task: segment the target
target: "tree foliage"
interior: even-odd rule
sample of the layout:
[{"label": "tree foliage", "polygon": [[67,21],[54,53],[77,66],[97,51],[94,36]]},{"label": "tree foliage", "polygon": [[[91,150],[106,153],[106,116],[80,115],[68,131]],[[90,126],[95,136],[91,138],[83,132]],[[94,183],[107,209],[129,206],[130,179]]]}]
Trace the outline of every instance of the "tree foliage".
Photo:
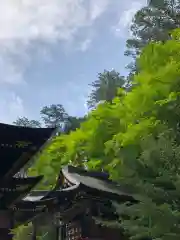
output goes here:
[{"label": "tree foliage", "polygon": [[85,117],[79,117],[71,116],[67,114],[64,108],[61,104],[52,104],[48,107],[49,106],[45,106],[41,109],[40,114],[41,119],[42,117],[42,125],[39,121],[35,120],[30,120],[26,117],[18,117],[16,121],[13,122],[14,125],[19,126],[27,127],[38,128],[43,126],[48,127],[55,127],[59,128],[61,132],[70,133],[68,132],[73,131],[80,127],[81,121],[82,123],[85,119]]},{"label": "tree foliage", "polygon": [[180,27],[180,0],[151,0],[147,6],[140,9],[135,15],[131,24],[130,31],[131,29],[131,37],[126,42],[126,48],[125,55],[130,56],[133,58],[131,63],[126,67],[130,70],[129,82],[131,80],[133,74],[139,72],[139,67],[136,62],[136,57],[140,54],[142,50],[148,43],[153,42],[165,42],[171,38],[171,31],[175,29]]},{"label": "tree foliage", "polygon": [[[180,217],[180,193],[179,195],[180,181],[179,161],[180,159],[180,146],[176,141],[171,131],[167,130],[159,134],[156,139],[152,134],[141,139],[140,147],[142,148],[140,156],[135,160],[135,164],[127,163],[123,164],[120,170],[120,183],[129,188],[139,202],[136,204],[131,206],[127,204],[123,206],[121,205],[117,206],[118,214],[119,212],[121,222],[120,225],[126,232],[132,236],[132,239],[142,239],[144,238],[168,240],[174,240],[179,239],[180,235],[179,225]],[[120,216],[128,216],[128,219],[124,219]]]},{"label": "tree foliage", "polygon": [[46,127],[58,127],[67,120],[67,116],[68,116],[64,108],[61,104],[51,104],[53,105],[43,107],[41,111],[40,112],[42,119]]},{"label": "tree foliage", "polygon": [[92,90],[89,96],[89,98],[87,102],[89,108],[95,108],[99,102],[104,101],[111,102],[113,99],[117,94],[117,89],[124,86],[125,82],[125,78],[121,76],[120,75],[119,73],[114,70],[110,71],[106,71],[106,69],[103,73],[99,73],[98,75],[98,79],[91,84]]},{"label": "tree foliage", "polygon": [[143,47],[144,47],[151,41],[159,42],[159,41],[163,42],[170,39],[170,32],[176,28],[180,27],[180,15],[179,0],[164,0],[160,2],[156,1],[151,1],[151,5],[144,7],[137,12],[134,17],[131,26],[132,38],[128,39],[126,43],[127,48],[126,55],[131,55],[135,57],[140,53]]},{"label": "tree foliage", "polygon": [[88,106],[93,109],[83,121],[68,117],[62,105],[53,105],[44,108],[41,112],[46,126],[56,126],[66,119],[74,131],[69,131],[54,138],[52,142],[37,159],[36,163],[28,170],[31,176],[43,174],[45,178],[38,188],[45,189],[54,187],[60,168],[64,165],[69,164],[100,170],[104,169],[110,172],[112,178],[118,182],[139,201],[134,205],[124,204],[115,204],[120,220],[115,224],[124,230],[133,239],[149,238],[159,240],[175,240],[180,238],[179,224],[180,220],[180,197],[179,193],[180,183],[180,107],[180,30],[176,30],[170,36],[169,32],[180,25],[179,0],[157,2],[151,0],[151,5],[138,11],[134,18],[131,28],[133,38],[127,41],[127,55],[132,55],[135,59],[135,68],[136,73],[133,77],[131,92],[123,88],[125,83],[124,78],[114,71],[105,71],[98,76],[98,80],[92,83],[92,92],[89,97]]},{"label": "tree foliage", "polygon": [[102,169],[106,169],[111,173],[111,177],[120,183],[123,187],[127,189],[139,200],[138,204],[130,206],[121,206],[120,208],[129,218],[123,219],[120,213],[120,219],[119,226],[123,226],[129,235],[135,238],[149,237],[153,239],[173,240],[179,238],[179,218],[180,214],[179,191],[180,168],[179,155],[180,142],[179,131],[179,125],[180,113],[179,108],[180,102],[180,53],[180,32],[178,30],[173,33],[173,39],[169,40],[165,43],[151,43],[144,50],[136,62],[141,70],[134,78],[133,83],[134,86],[130,92],[126,92],[124,89],[120,88],[116,97],[111,102],[107,102],[100,103],[94,111],[90,112],[85,122],[82,123],[80,128],[67,135],[63,135],[56,137],[44,154],[44,160],[39,158],[34,167],[35,174],[46,174],[48,183],[53,185],[58,172],[57,168],[66,164],[72,164],[76,166],[85,166],[89,168]]},{"label": "tree foliage", "polygon": [[13,123],[14,125],[26,127],[39,128],[41,127],[41,123],[39,121],[35,120],[29,120],[28,118],[24,117],[20,117],[15,121]]}]

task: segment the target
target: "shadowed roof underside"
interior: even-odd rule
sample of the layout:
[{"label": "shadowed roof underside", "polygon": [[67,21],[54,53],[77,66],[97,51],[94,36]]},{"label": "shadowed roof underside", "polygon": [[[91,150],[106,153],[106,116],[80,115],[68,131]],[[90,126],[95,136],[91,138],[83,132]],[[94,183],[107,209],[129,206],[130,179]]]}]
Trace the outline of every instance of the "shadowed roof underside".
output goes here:
[{"label": "shadowed roof underside", "polygon": [[0,179],[1,179],[6,176],[11,176],[11,177],[19,171],[41,148],[52,135],[55,129],[53,128],[33,128],[21,127],[10,125],[0,123],[0,165],[1,163],[0,172]]}]

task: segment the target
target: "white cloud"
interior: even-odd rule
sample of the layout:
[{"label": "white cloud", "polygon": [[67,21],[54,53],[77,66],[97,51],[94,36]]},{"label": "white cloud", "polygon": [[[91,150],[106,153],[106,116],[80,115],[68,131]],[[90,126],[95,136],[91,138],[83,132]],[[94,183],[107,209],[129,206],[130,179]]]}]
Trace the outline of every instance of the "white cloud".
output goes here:
[{"label": "white cloud", "polygon": [[[125,2],[120,0],[0,0],[0,84],[20,84],[24,83],[24,73],[32,57],[28,51],[33,45],[33,50],[36,45],[35,43],[39,42],[43,44],[37,44],[37,51],[34,51],[40,60],[41,58],[48,60],[51,56],[46,48],[47,44],[53,44],[62,41],[68,43],[73,41],[78,31],[84,27],[88,29],[93,26],[97,19],[101,17],[104,12],[109,8],[109,4],[113,5],[118,2],[120,17],[118,24],[114,28],[115,31],[124,34],[129,23],[131,17],[137,7],[136,3],[132,3],[133,0],[126,0]],[[6,122],[11,122],[16,119],[17,116],[25,115],[22,98],[21,100],[15,93],[0,94],[0,103],[1,121]],[[78,49],[85,52],[91,44],[92,36],[85,36],[85,40]],[[83,102],[84,98],[77,101]],[[147,0],[138,0],[142,2]]]},{"label": "white cloud", "polygon": [[18,96],[15,93],[11,92],[4,92],[1,94],[0,107],[0,111],[1,117],[0,115],[1,122],[7,123],[11,123],[15,120],[16,120],[18,116],[24,116],[25,112],[24,111],[23,100]]},{"label": "white cloud", "polygon": [[[50,54],[46,48],[47,44],[53,44],[62,41],[66,42],[73,41],[74,37],[78,30],[84,27],[90,27],[94,22],[107,8],[107,2],[111,0],[0,0],[0,85],[5,84],[20,84],[24,83],[24,73],[32,57],[28,53],[28,49],[35,46],[38,41],[44,44],[37,44],[37,51],[34,51],[37,56],[46,60],[49,59]],[[13,93],[2,93],[1,90],[0,103],[1,121],[6,122],[12,122],[19,114],[21,117],[24,113],[23,103],[21,99]],[[81,45],[81,50],[84,51],[89,47],[91,41],[88,39]],[[88,1],[88,9],[85,4]]]},{"label": "white cloud", "polygon": [[21,70],[17,69],[19,68],[13,64],[12,63],[8,58],[9,57],[5,56],[0,55],[0,83],[4,83],[15,84],[23,83],[22,73],[23,69]]},{"label": "white cloud", "polygon": [[114,27],[113,25],[113,30],[116,36],[118,36],[124,38],[128,37],[128,35],[131,35],[130,28],[131,23],[134,16],[136,12],[144,6],[145,6],[146,2],[146,0],[136,0],[138,1],[127,0],[123,7],[124,7],[123,12],[121,8],[121,10],[120,17],[117,24]]},{"label": "white cloud", "polygon": [[79,50],[81,50],[83,52],[88,51],[86,50],[90,47],[92,40],[93,39],[88,38],[80,44]]},{"label": "white cloud", "polygon": [[10,0],[1,0],[0,19],[0,39],[3,40],[22,40],[26,43],[31,40],[41,39],[47,41],[53,41],[59,39],[66,39],[70,36],[74,29],[81,25],[85,23],[86,14],[85,10],[81,5],[82,0],[68,0],[64,1],[60,0],[17,0],[16,1]]},{"label": "white cloud", "polygon": [[93,20],[97,19],[108,7],[108,6],[111,2],[112,0],[111,1],[107,0],[91,0],[90,3],[90,18]]},{"label": "white cloud", "polygon": [[[3,69],[0,76],[0,83],[4,82],[11,83],[21,83],[23,79],[23,72],[30,60],[26,52],[29,46],[35,42],[40,41],[46,43],[54,43],[58,41],[68,41],[73,39],[75,33],[82,27],[88,27],[107,9],[109,0],[89,0],[88,8],[84,5],[88,0],[8,0],[0,0],[0,69]],[[11,60],[17,57],[16,61]]]}]

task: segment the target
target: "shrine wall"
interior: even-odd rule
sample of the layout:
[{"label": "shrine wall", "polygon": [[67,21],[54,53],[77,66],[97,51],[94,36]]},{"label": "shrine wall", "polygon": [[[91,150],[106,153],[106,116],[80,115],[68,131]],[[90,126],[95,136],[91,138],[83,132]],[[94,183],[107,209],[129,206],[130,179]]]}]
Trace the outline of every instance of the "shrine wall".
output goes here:
[{"label": "shrine wall", "polygon": [[[86,237],[93,240],[95,239],[110,240],[128,240],[128,238],[124,236],[120,229],[114,229],[103,226],[98,225],[92,220],[87,227],[88,233],[87,231]],[[84,232],[84,229],[82,229],[82,232]]]}]

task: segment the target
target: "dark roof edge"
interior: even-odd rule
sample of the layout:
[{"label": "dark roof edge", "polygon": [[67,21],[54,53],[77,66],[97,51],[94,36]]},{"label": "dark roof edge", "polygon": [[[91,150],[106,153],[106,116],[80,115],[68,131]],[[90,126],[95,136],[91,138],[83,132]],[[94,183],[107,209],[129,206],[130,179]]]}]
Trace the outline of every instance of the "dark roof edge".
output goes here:
[{"label": "dark roof edge", "polygon": [[[31,160],[35,159],[37,156],[37,155],[41,153],[45,147],[49,144],[49,140],[56,135],[57,129],[53,128],[52,127],[52,132],[49,137],[43,145],[38,149],[37,150],[34,155],[33,155],[29,157],[29,154],[27,154],[27,157],[23,157],[22,155],[21,159],[23,160],[19,161],[15,162],[15,163],[11,169],[4,177],[4,179],[6,179],[11,176],[11,177],[13,176],[22,168]],[[47,128],[42,128],[45,129]],[[6,123],[5,125],[7,125]],[[12,124],[11,126],[13,126]]]},{"label": "dark roof edge", "polygon": [[75,167],[71,165],[67,165],[69,166],[65,166],[62,170],[63,172],[63,169],[66,173],[68,171],[70,173],[75,173],[86,176],[93,177],[98,179],[108,181],[112,181],[108,178],[110,177],[108,173],[104,172],[88,170],[78,167]]}]

